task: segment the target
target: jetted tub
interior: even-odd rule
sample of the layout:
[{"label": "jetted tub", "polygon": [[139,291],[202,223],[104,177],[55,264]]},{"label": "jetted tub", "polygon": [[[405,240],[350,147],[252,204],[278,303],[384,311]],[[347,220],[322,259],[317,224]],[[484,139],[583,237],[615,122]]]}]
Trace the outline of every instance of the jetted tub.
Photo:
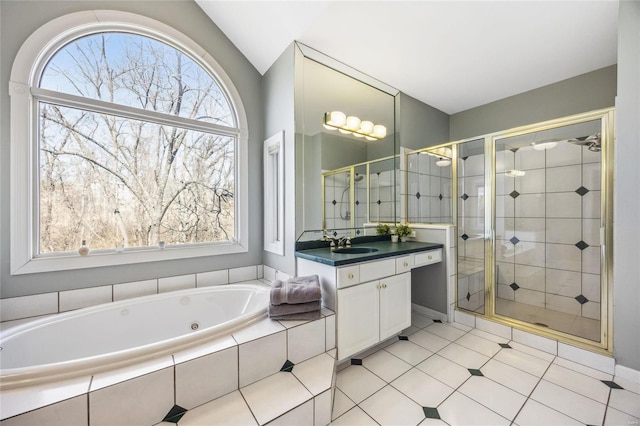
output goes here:
[{"label": "jetted tub", "polygon": [[81,309],[9,328],[0,335],[0,385],[2,389],[8,389],[99,372],[168,354],[179,349],[196,346],[224,335],[230,335],[232,330],[237,329],[265,316],[269,300],[269,287],[257,284],[235,284],[178,291],[130,299]]}]

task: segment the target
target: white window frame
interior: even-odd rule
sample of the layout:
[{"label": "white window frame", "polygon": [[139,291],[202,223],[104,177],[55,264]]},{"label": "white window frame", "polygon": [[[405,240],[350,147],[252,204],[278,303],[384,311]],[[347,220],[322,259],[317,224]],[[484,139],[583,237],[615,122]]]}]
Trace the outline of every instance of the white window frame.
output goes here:
[{"label": "white window frame", "polygon": [[263,153],[264,211],[264,250],[284,257],[284,151],[283,147],[284,143],[284,130],[267,139],[264,143]]},{"label": "white window frame", "polygon": [[[12,69],[9,83],[11,156],[10,213],[10,273],[14,275],[138,263],[247,252],[249,248],[248,211],[248,126],[245,112],[240,96],[229,77],[219,64],[200,46],[182,33],[163,23],[140,15],[117,11],[97,10],[73,13],[53,20],[36,30],[23,44],[17,54]],[[111,251],[96,251],[85,257],[74,253],[40,256],[35,254],[38,222],[37,207],[39,202],[37,189],[34,182],[38,155],[37,141],[33,138],[37,133],[36,103],[32,94],[37,93],[39,97],[46,96],[46,90],[38,88],[38,80],[43,68],[54,53],[68,42],[81,36],[106,31],[125,31],[157,39],[184,52],[214,76],[227,96],[236,115],[237,125],[235,162],[235,236],[232,242],[183,245],[163,249],[149,247],[133,248],[122,253]]]}]

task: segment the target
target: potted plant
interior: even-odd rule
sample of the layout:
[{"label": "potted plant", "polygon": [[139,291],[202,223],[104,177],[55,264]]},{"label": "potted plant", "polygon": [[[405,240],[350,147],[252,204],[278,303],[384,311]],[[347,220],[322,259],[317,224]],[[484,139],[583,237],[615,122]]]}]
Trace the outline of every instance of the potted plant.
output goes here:
[{"label": "potted plant", "polygon": [[412,234],[412,230],[411,229],[408,225],[404,224],[401,224],[396,227],[396,232],[398,236],[399,236],[401,241],[405,242],[410,235]]},{"label": "potted plant", "polygon": [[389,225],[383,223],[379,223],[376,227],[376,235],[387,235],[390,233],[390,229]]}]

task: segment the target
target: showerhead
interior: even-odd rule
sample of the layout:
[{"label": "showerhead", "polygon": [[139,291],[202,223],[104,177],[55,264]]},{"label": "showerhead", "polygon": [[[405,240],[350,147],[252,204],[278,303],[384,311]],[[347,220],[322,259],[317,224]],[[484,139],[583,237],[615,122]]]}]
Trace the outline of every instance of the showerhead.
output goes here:
[{"label": "showerhead", "polygon": [[358,174],[356,174],[354,178],[355,183],[356,182],[360,182],[362,179],[363,181],[364,175]]},{"label": "showerhead", "polygon": [[601,136],[599,132],[593,135],[569,139],[566,141],[573,144],[581,146],[587,146],[590,151],[597,152],[601,152]]}]

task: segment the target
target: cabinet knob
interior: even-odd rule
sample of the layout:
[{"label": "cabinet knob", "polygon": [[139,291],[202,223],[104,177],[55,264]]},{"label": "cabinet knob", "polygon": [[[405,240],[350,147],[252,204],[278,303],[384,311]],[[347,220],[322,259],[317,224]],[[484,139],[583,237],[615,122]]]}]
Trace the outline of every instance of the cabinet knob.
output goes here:
[{"label": "cabinet knob", "polygon": [[409,265],[407,261],[406,261],[403,263],[404,267],[408,267]]},{"label": "cabinet knob", "polygon": [[431,260],[432,258],[432,256],[430,255],[428,255],[428,259]]},{"label": "cabinet knob", "polygon": [[352,279],[354,278],[354,274],[353,273],[349,273],[348,275],[348,279]]},{"label": "cabinet knob", "polygon": [[381,287],[380,283],[379,285],[378,283],[376,286],[377,289],[380,289]]},{"label": "cabinet knob", "polygon": [[383,289],[388,287],[387,286],[387,285],[383,283],[382,286]]}]

